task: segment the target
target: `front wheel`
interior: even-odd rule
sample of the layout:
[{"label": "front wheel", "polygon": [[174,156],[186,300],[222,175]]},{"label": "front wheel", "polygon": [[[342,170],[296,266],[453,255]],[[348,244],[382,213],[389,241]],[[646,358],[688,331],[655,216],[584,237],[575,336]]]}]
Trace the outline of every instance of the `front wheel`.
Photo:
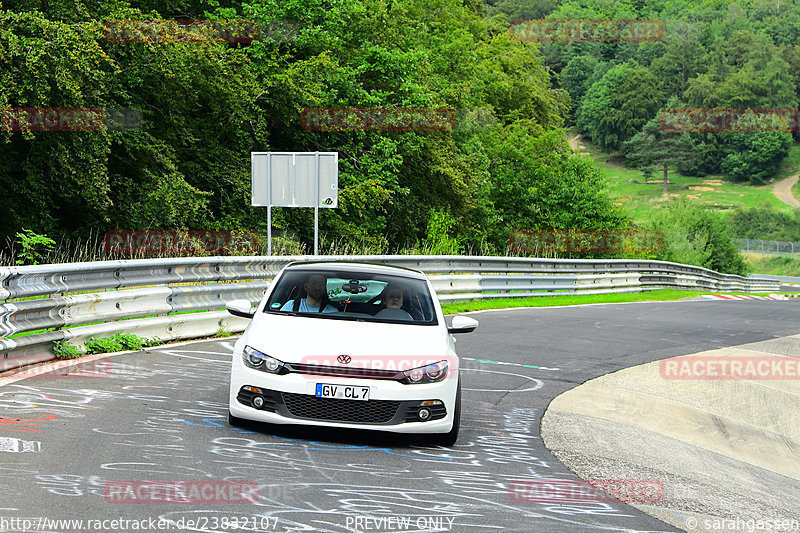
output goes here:
[{"label": "front wheel", "polygon": [[460,424],[461,406],[461,382],[459,377],[459,380],[455,402],[454,409],[454,416],[452,429],[447,433],[430,436],[430,441],[431,443],[443,446],[451,446],[455,444],[458,437]]}]

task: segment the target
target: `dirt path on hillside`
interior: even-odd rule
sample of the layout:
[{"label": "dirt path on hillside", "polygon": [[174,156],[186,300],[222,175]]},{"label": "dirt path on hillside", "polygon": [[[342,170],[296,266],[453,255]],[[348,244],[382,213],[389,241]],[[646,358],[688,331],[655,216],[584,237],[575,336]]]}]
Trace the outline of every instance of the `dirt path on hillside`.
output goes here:
[{"label": "dirt path on hillside", "polygon": [[581,144],[581,135],[576,133],[566,135],[567,139],[571,147],[574,151],[578,152],[580,148],[585,148]]},{"label": "dirt path on hillside", "polygon": [[773,187],[773,192],[779,200],[793,207],[800,207],[800,202],[792,195],[792,187],[797,182],[800,177],[800,172],[777,183]]}]

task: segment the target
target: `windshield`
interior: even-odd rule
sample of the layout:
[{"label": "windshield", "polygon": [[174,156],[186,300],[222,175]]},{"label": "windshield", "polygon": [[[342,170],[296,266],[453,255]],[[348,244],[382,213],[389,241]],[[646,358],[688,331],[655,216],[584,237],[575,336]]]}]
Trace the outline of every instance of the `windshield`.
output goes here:
[{"label": "windshield", "polygon": [[299,270],[285,272],[276,283],[264,312],[331,319],[430,325],[438,325],[430,292],[424,280],[367,272],[346,272],[331,270]]}]

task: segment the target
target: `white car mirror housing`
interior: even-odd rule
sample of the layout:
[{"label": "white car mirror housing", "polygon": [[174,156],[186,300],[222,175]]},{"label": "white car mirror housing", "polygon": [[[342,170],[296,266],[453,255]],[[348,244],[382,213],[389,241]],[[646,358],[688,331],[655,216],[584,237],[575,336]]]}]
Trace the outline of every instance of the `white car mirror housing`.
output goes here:
[{"label": "white car mirror housing", "polygon": [[256,310],[251,304],[249,300],[241,299],[236,299],[226,303],[226,307],[228,312],[235,316],[246,318],[253,318]]},{"label": "white car mirror housing", "polygon": [[474,331],[479,326],[479,322],[473,318],[461,315],[457,315],[453,317],[451,324],[448,328],[448,333],[452,334],[459,333],[469,333]]}]

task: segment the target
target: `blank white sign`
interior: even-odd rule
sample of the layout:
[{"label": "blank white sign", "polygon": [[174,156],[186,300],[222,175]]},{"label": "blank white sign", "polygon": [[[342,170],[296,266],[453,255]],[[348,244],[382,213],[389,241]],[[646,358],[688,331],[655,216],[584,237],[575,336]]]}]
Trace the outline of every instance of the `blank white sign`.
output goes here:
[{"label": "blank white sign", "polygon": [[[336,208],[338,203],[338,152],[255,152],[251,154],[252,170],[252,195],[251,206],[309,207]],[[317,178],[319,183],[317,190]]]}]

